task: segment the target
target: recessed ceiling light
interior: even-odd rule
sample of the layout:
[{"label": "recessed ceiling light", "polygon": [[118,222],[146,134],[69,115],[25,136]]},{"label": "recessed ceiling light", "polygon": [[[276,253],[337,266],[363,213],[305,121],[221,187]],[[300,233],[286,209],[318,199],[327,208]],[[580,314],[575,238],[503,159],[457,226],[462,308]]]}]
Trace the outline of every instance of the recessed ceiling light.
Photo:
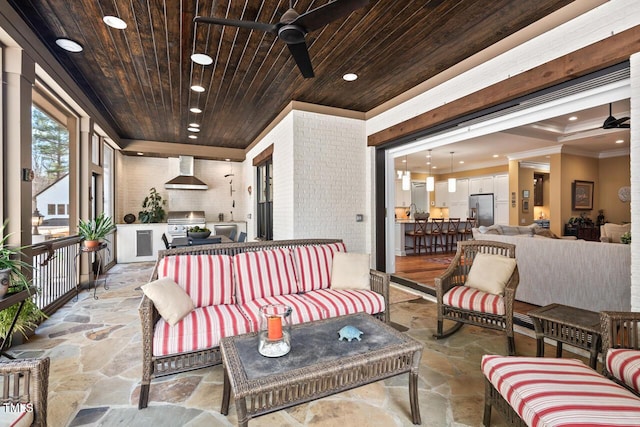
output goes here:
[{"label": "recessed ceiling light", "polygon": [[425,163],[428,165],[429,165],[432,163],[429,161]]},{"label": "recessed ceiling light", "polygon": [[189,135],[188,137],[191,139],[197,139],[197,136],[195,135]]},{"label": "recessed ceiling light", "polygon": [[408,160],[404,159],[403,158],[402,163],[406,163],[407,161]]},{"label": "recessed ceiling light", "polygon": [[437,169],[437,166],[432,166],[432,169]]},{"label": "recessed ceiling light", "polygon": [[464,164],[464,161],[462,160],[458,162],[460,163],[458,164]]},{"label": "recessed ceiling light", "polygon": [[427,158],[431,158],[432,157],[431,154],[427,154],[426,157]]},{"label": "recessed ceiling light", "polygon": [[197,53],[195,53],[191,55],[191,60],[196,63],[202,65],[209,65],[213,63],[213,59],[209,56],[205,54]]},{"label": "recessed ceiling light", "polygon": [[624,143],[624,140],[620,139],[618,140],[616,140],[615,143],[618,144]]},{"label": "recessed ceiling light", "polygon": [[115,16],[103,16],[103,21],[109,26],[113,28],[119,29],[123,29],[127,28],[127,23],[123,20]]},{"label": "recessed ceiling light", "polygon": [[191,90],[195,91],[196,92],[204,92],[205,90],[205,88],[199,85],[193,85],[192,87],[191,85]]},{"label": "recessed ceiling light", "polygon": [[226,158],[225,161],[230,162],[231,160],[232,159]]},{"label": "recessed ceiling light", "polygon": [[190,127],[187,129],[191,132],[198,132],[201,130],[198,128],[194,127]]},{"label": "recessed ceiling light", "polygon": [[200,126],[200,124],[196,123],[190,123],[189,126],[192,127],[199,128]]},{"label": "recessed ceiling light", "polygon": [[578,119],[578,117],[576,116],[572,116],[567,119],[570,121],[574,121]]},{"label": "recessed ceiling light", "polygon": [[140,156],[144,155],[145,154],[141,152],[137,152],[137,155]]},{"label": "recessed ceiling light", "polygon": [[350,81],[348,82],[355,81],[358,77],[358,75],[354,73],[348,73],[342,76],[345,81]]},{"label": "recessed ceiling light", "polygon": [[76,53],[80,52],[84,49],[83,48],[80,44],[72,40],[64,38],[60,38],[56,40],[56,44],[61,48],[67,51]]},{"label": "recessed ceiling light", "polygon": [[495,154],[491,157],[496,158],[500,157],[499,156],[498,154]]},{"label": "recessed ceiling light", "polygon": [[192,107],[191,109],[190,107],[190,111],[197,114],[202,113],[202,110],[196,107]]}]

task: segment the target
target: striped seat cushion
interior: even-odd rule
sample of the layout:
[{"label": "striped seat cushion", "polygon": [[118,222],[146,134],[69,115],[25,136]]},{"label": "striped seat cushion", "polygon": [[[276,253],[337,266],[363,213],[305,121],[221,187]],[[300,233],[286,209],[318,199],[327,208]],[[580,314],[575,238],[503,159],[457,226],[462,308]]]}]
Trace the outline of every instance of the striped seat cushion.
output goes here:
[{"label": "striped seat cushion", "polygon": [[239,308],[234,305],[215,305],[206,307],[197,308],[172,327],[162,319],[157,322],[154,333],[153,346],[153,356],[160,356],[200,350],[218,346],[221,338],[251,332],[250,324]]},{"label": "striped seat cushion", "polygon": [[158,264],[158,278],[169,277],[183,288],[193,301],[196,308],[222,304],[234,304],[233,286],[232,259],[229,255],[180,255],[163,257]]},{"label": "striped seat cushion", "polygon": [[606,366],[607,370],[611,375],[639,393],[640,393],[640,350],[622,349],[611,349],[607,352],[606,359]]},{"label": "striped seat cushion", "polygon": [[325,289],[330,287],[333,255],[336,252],[346,252],[346,245],[343,242],[331,244],[306,246],[300,246],[293,249],[293,255],[298,283],[298,288],[300,292],[307,292],[319,289]]},{"label": "striped seat cushion", "polygon": [[292,294],[297,293],[297,285],[290,249],[276,249],[261,251],[240,253],[233,256],[233,269],[235,273],[236,289],[236,299],[238,304],[243,304],[249,301],[272,296]]},{"label": "striped seat cushion", "polygon": [[484,355],[481,364],[483,374],[529,427],[553,426],[640,426],[640,399],[627,390],[604,377],[577,360],[527,357],[511,357]]},{"label": "striped seat cushion", "polygon": [[369,290],[344,290],[322,289],[301,294],[304,298],[309,300],[314,304],[322,308],[324,318],[334,317],[361,312],[365,312],[371,315],[384,312],[385,308],[384,296]]},{"label": "striped seat cushion", "polygon": [[296,324],[319,320],[324,318],[322,309],[300,295],[291,294],[293,295],[283,295],[267,297],[249,301],[239,306],[242,311],[249,320],[253,331],[258,331],[260,326],[260,307],[272,304],[283,304],[292,308],[291,319],[291,324]]},{"label": "striped seat cushion", "polygon": [[503,296],[488,293],[466,286],[455,286],[443,296],[443,304],[462,309],[494,314],[497,315],[505,315],[505,306]]}]

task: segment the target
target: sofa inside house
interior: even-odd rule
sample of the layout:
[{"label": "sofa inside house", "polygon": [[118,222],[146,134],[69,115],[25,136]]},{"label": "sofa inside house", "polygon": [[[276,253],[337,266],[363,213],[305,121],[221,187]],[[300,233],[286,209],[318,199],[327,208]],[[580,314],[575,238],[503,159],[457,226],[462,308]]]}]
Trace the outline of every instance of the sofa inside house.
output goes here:
[{"label": "sofa inside house", "polygon": [[160,252],[151,282],[142,287],[144,295],[139,308],[143,334],[143,370],[139,403],[139,409],[147,406],[150,381],[154,378],[222,363],[218,344],[224,337],[259,331],[260,325],[260,307],[272,304],[283,304],[291,307],[291,323],[295,324],[361,312],[366,312],[388,323],[389,301],[389,274],[369,269],[370,263],[368,254],[347,254],[345,243],[339,240],[294,240],[221,244],[170,249]]},{"label": "sofa inside house", "polygon": [[631,288],[631,260],[630,245],[616,244],[571,239],[544,237],[537,233],[545,233],[536,227],[493,226],[483,228],[479,227],[472,229],[474,240],[490,240],[516,244],[516,257],[520,274],[520,282],[516,295],[517,300],[541,306],[558,303],[598,312],[606,310],[617,311],[630,311]]}]

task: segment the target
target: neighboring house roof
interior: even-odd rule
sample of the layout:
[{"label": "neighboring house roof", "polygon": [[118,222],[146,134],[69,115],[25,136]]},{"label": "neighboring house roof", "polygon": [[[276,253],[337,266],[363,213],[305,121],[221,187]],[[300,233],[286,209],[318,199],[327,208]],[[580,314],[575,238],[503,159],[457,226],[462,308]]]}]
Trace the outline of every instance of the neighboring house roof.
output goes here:
[{"label": "neighboring house roof", "polygon": [[37,197],[41,194],[45,192],[52,187],[58,183],[62,180],[68,177],[69,173],[66,173],[66,174],[60,177],[60,178],[53,182],[43,189],[36,194],[35,193],[35,197]]}]

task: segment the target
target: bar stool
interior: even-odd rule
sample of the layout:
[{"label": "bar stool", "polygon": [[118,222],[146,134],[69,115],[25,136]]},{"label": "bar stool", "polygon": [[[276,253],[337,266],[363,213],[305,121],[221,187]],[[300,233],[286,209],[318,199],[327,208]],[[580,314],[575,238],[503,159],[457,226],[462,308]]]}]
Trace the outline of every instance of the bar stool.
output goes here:
[{"label": "bar stool", "polygon": [[463,241],[469,240],[473,238],[472,232],[472,228],[478,227],[477,226],[477,222],[476,218],[471,218],[467,217],[466,220],[464,227],[459,233],[459,240],[465,240]]},{"label": "bar stool", "polygon": [[422,219],[415,219],[414,230],[409,231],[405,232],[405,236],[411,237],[413,240],[413,244],[414,254],[420,254],[423,246],[427,252],[426,238],[427,234],[427,224],[428,218]]},{"label": "bar stool", "polygon": [[438,247],[443,248],[443,253],[445,246],[443,243],[442,238],[444,230],[444,218],[432,218],[431,221],[431,229],[428,233],[430,240],[429,245],[431,253],[437,253]]},{"label": "bar stool", "polygon": [[453,251],[454,249],[458,234],[459,234],[460,218],[449,218],[446,230],[443,234],[444,234],[446,251],[449,252]]}]

